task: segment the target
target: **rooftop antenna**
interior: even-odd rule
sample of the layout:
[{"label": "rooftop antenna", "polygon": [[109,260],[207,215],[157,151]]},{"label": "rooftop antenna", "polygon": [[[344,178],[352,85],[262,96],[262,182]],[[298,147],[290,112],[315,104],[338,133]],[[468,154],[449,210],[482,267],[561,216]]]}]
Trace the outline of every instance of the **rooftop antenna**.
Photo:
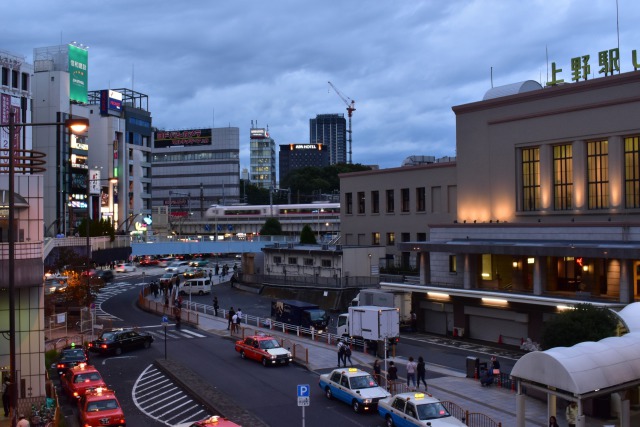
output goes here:
[{"label": "rooftop antenna", "polygon": [[135,65],[133,63],[132,66],[132,76],[131,89],[134,90],[134,69]]},{"label": "rooftop antenna", "polygon": [[[620,50],[620,39],[619,20],[619,15],[618,0],[616,0],[616,16],[617,36],[617,43],[618,53]],[[621,68],[622,67],[619,67],[618,72],[620,75]]]},{"label": "rooftop antenna", "polygon": [[545,85],[548,81],[549,83],[549,68],[548,49],[548,45],[545,45],[546,64],[546,72],[547,70],[546,76],[546,80]]},{"label": "rooftop antenna", "polygon": [[493,67],[491,67],[490,70],[491,87],[491,88],[495,87],[493,85]]}]

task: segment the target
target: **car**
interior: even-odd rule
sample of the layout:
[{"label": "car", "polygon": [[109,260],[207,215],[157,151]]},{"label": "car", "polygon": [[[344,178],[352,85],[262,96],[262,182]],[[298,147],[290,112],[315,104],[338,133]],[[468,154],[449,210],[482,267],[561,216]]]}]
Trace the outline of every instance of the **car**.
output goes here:
[{"label": "car", "polygon": [[200,421],[195,421],[177,424],[173,427],[239,427],[241,426],[227,419],[220,416],[215,415]]},{"label": "car", "polygon": [[169,273],[176,273],[181,274],[185,272],[189,267],[189,265],[188,261],[173,261],[169,266],[165,268],[165,271]]},{"label": "car", "polygon": [[121,263],[116,266],[115,269],[116,272],[135,272],[136,270],[136,266],[130,263]]},{"label": "car", "polygon": [[350,368],[339,368],[334,370],[330,373],[321,375],[319,379],[319,386],[324,392],[326,397],[329,399],[335,398],[349,404],[356,413],[366,411],[375,410],[380,400],[392,396],[384,388],[380,387],[373,376],[369,373],[354,367]]},{"label": "car", "polygon": [[83,363],[78,364],[78,365],[68,369],[66,371],[61,378],[60,384],[63,391],[71,398],[79,398],[83,396],[88,389],[99,387],[106,386],[98,370],[93,366]]},{"label": "car", "polygon": [[207,276],[207,272],[203,269],[199,267],[193,268],[194,267],[187,269],[183,274],[184,278],[187,279],[198,278]]},{"label": "car", "polygon": [[287,365],[293,361],[291,352],[281,346],[277,339],[268,335],[257,335],[247,337],[242,340],[236,341],[235,345],[235,349],[243,359],[252,359],[261,362],[265,367],[280,364]]},{"label": "car", "polygon": [[178,273],[165,273],[160,277],[159,282],[160,285],[163,286],[165,285],[172,286],[176,284],[178,280]]},{"label": "car", "polygon": [[73,343],[72,344],[61,349],[60,354],[55,364],[55,368],[61,377],[67,370],[76,366],[81,363],[89,363],[88,351],[84,346]]},{"label": "car", "polygon": [[198,259],[194,259],[189,262],[189,264],[190,266],[195,267],[204,267],[208,265],[208,260]]},{"label": "car", "polygon": [[438,399],[427,393],[417,392],[406,392],[381,400],[378,404],[378,413],[385,420],[386,426],[390,427],[397,426],[421,426],[444,427],[463,427],[467,425],[451,415]]},{"label": "car", "polygon": [[96,277],[101,279],[105,282],[107,282],[113,280],[114,276],[113,271],[111,270],[98,270],[96,274]]},{"label": "car", "polygon": [[139,266],[154,266],[159,265],[160,261],[158,259],[150,258],[145,258],[141,260],[140,259]]},{"label": "car", "polygon": [[100,387],[87,391],[78,401],[78,415],[81,426],[86,427],[111,426],[114,427],[125,427],[126,423],[124,413],[120,404],[115,395],[115,392],[105,387]]},{"label": "car", "polygon": [[44,283],[44,289],[45,295],[48,295],[56,293],[61,293],[65,291],[68,285],[68,276],[58,276],[56,277],[51,277],[46,279]]},{"label": "car", "polygon": [[103,331],[97,339],[89,343],[89,350],[103,354],[113,353],[119,356],[122,352],[137,348],[149,348],[154,338],[149,334],[145,332],[141,333],[131,329],[111,329],[113,330]]},{"label": "car", "polygon": [[212,285],[210,279],[206,278],[199,278],[197,279],[191,279],[184,282],[179,285],[177,290],[180,295],[195,295],[193,294],[201,295],[210,294]]}]

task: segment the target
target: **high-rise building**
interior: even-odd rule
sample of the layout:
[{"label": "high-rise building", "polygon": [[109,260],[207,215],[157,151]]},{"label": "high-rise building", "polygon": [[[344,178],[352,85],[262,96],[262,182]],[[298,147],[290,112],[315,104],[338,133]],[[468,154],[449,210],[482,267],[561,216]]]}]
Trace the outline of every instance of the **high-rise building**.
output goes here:
[{"label": "high-rise building", "polygon": [[250,183],[262,188],[276,188],[276,168],[275,145],[275,141],[269,136],[268,129],[252,127],[250,131]]},{"label": "high-rise building", "polygon": [[322,144],[327,148],[329,156],[329,164],[347,163],[347,129],[346,120],[343,114],[318,114],[316,118],[310,119],[310,133],[309,144]]},{"label": "high-rise building", "polygon": [[329,152],[323,144],[292,144],[279,145],[279,182],[282,182],[284,177],[291,171],[305,167],[323,167],[329,165]]},{"label": "high-rise building", "polygon": [[230,204],[239,202],[239,178],[240,174],[239,153],[239,127],[227,127],[225,128],[181,130],[157,130],[155,134],[152,162],[153,174],[152,203],[154,207],[167,207],[170,223],[183,221],[185,216],[195,219],[201,219],[206,208],[212,204]]}]

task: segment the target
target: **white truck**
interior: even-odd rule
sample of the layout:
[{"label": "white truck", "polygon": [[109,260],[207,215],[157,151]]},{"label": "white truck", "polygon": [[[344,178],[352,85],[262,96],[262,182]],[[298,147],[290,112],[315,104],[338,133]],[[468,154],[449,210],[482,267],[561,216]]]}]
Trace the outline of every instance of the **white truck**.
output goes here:
[{"label": "white truck", "polygon": [[366,306],[389,307],[393,307],[399,309],[400,324],[404,327],[410,327],[411,323],[411,292],[393,291],[389,291],[378,289],[362,289],[359,293],[352,301],[352,306]]},{"label": "white truck", "polygon": [[348,308],[348,313],[341,314],[338,319],[337,332],[338,336],[347,336],[355,338],[361,338],[367,341],[379,341],[398,337],[400,325],[399,318],[399,310],[391,307],[365,306],[352,307]]}]

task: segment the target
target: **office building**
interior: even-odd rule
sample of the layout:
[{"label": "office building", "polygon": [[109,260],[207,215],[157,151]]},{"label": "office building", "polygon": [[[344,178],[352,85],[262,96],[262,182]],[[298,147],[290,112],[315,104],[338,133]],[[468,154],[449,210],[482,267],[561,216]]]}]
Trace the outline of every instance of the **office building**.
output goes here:
[{"label": "office building", "polygon": [[318,114],[316,118],[310,119],[310,133],[309,144],[322,144],[328,150],[329,156],[329,164],[347,163],[347,133],[346,120],[343,114]]},{"label": "office building", "polygon": [[[152,203],[154,208],[166,207],[165,211],[169,216],[169,226],[174,232],[176,227],[200,233],[207,230],[187,228],[191,220],[201,221],[207,208],[211,204],[224,204],[238,203],[240,186],[239,181],[240,174],[239,151],[239,128],[235,127],[222,128],[181,130],[159,130],[155,132],[152,165],[153,174]],[[200,227],[205,225],[201,222]]]},{"label": "office building", "polygon": [[268,189],[276,187],[276,170],[275,141],[269,135],[268,129],[252,127],[250,131],[250,183],[259,187]]},{"label": "office building", "polygon": [[279,182],[282,182],[284,177],[290,172],[294,170],[306,167],[324,167],[329,165],[329,153],[325,146],[321,144],[292,144],[279,145]]}]

